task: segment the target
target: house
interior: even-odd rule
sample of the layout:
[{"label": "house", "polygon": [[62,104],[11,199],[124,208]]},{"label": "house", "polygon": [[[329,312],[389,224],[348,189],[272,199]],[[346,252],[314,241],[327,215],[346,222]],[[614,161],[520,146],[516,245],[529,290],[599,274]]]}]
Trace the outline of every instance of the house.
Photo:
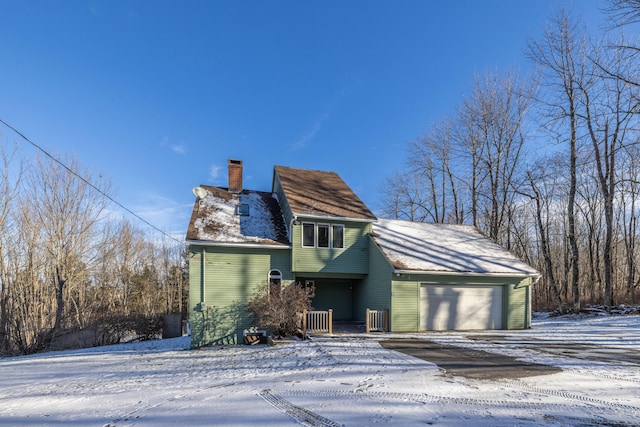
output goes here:
[{"label": "house", "polygon": [[378,219],[336,173],[275,166],[271,191],[254,191],[243,188],[243,163],[239,160],[228,160],[229,185],[225,188],[202,185],[193,189],[196,199],[187,234],[190,281],[190,320],[193,346],[241,342],[243,330],[250,326],[251,319],[244,310],[245,304],[262,283],[308,286],[313,293],[312,304],[315,310],[333,310],[333,320],[365,321],[366,309],[388,310],[390,332],[414,332],[430,330],[517,329],[529,328],[531,312],[530,290],[540,273],[485,237],[475,227]]}]

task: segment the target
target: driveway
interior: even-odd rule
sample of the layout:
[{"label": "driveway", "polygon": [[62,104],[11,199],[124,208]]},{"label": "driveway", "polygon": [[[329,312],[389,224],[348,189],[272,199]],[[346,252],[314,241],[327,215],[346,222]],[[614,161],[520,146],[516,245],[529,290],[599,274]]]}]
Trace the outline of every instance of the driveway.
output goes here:
[{"label": "driveway", "polygon": [[[562,368],[557,366],[558,358],[565,359],[581,360],[588,363],[621,365],[639,367],[640,363],[640,354],[634,346],[625,346],[626,340],[614,331],[605,331],[587,330],[583,339],[566,339],[569,337],[542,337],[534,331],[507,331],[503,334],[477,333],[432,333],[416,337],[384,339],[379,342],[383,348],[394,350],[436,364],[446,375],[488,380],[515,379],[561,372]],[[459,336],[454,342],[467,342],[463,347],[442,342],[443,337],[453,336]],[[546,355],[548,357],[537,357],[535,362],[521,356],[522,352],[531,354]],[[540,363],[540,359],[549,363]],[[478,343],[475,346],[468,343]]]},{"label": "driveway", "polygon": [[512,379],[557,373],[563,371],[559,367],[524,361],[502,354],[489,353],[485,351],[437,343],[432,341],[419,339],[392,339],[380,341],[381,346],[387,349],[394,350],[438,365],[447,375],[460,376],[472,379],[483,379],[492,380],[508,378]]}]

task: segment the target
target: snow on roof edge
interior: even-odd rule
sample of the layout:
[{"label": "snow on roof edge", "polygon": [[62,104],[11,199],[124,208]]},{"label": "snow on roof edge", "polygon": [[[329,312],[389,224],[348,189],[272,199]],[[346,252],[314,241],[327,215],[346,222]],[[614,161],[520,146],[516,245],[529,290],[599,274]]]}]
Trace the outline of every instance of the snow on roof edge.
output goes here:
[{"label": "snow on roof edge", "polygon": [[475,227],[468,225],[434,224],[399,220],[390,220],[380,219],[373,227],[372,238],[393,267],[394,272],[444,274],[525,277],[539,278],[540,274],[537,270],[522,261],[510,252],[486,237]]}]

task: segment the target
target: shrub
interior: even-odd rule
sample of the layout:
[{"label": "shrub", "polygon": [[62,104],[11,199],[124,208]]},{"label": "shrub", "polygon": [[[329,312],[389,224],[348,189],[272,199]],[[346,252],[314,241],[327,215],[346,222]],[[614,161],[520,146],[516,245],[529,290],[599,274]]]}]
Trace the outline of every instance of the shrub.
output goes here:
[{"label": "shrub", "polygon": [[294,284],[282,287],[276,286],[270,288],[267,284],[263,284],[255,295],[252,297],[247,306],[247,311],[254,316],[253,325],[257,327],[264,328],[271,332],[275,336],[283,337],[287,336],[291,336],[301,332],[301,314],[306,310],[311,310],[311,303],[307,292],[301,287]]}]

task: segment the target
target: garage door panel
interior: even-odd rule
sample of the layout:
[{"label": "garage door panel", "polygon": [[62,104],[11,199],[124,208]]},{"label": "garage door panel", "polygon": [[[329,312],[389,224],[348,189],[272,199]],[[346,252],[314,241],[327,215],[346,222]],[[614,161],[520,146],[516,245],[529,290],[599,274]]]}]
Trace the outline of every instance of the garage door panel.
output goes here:
[{"label": "garage door panel", "polygon": [[502,286],[422,285],[420,295],[420,326],[422,330],[461,330],[484,329],[500,329],[502,325]]}]

